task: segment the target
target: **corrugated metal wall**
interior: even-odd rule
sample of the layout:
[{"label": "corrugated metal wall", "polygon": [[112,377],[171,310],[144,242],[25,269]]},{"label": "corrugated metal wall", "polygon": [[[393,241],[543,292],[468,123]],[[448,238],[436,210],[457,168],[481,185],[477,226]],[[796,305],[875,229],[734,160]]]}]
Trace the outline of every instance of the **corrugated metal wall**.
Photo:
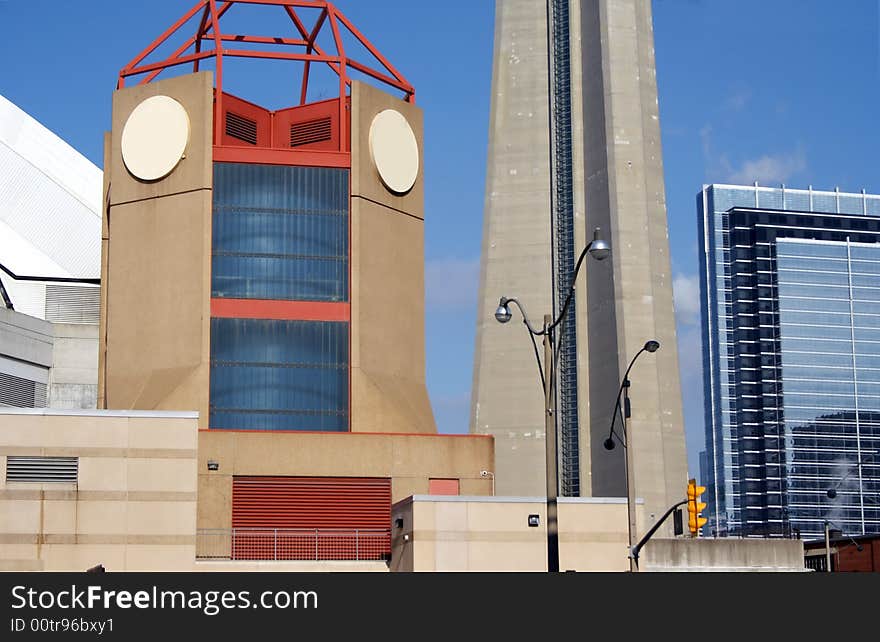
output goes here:
[{"label": "corrugated metal wall", "polygon": [[302,533],[302,537],[314,537],[315,546],[286,546],[283,559],[363,559],[365,535],[372,548],[379,547],[381,553],[390,553],[391,495],[391,480],[387,478],[281,477],[254,477],[234,477],[233,482],[233,506],[232,525],[236,535],[233,544],[233,559],[247,559],[264,558],[271,558],[267,547],[255,546],[255,540],[266,535],[251,534],[245,529],[280,529],[286,531],[284,542],[295,536],[289,531],[310,531],[314,533]]}]

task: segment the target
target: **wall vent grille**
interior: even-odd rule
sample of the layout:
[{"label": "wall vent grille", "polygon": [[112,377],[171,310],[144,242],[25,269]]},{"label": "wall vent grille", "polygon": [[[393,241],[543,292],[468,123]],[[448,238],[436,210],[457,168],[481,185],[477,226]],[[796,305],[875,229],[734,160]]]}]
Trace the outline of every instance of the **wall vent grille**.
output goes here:
[{"label": "wall vent grille", "polygon": [[100,287],[52,285],[46,284],[46,320],[57,323],[88,324],[98,324],[100,319]]},{"label": "wall vent grille", "polygon": [[290,147],[297,147],[332,140],[332,130],[331,119],[329,116],[319,119],[292,124],[290,127]]},{"label": "wall vent grille", "polygon": [[6,373],[0,372],[0,406],[28,408],[41,408],[46,407],[47,397],[47,385]]},{"label": "wall vent grille", "polygon": [[226,118],[226,134],[229,136],[252,145],[257,145],[257,122],[227,111]]},{"label": "wall vent grille", "polygon": [[17,482],[50,483],[54,482],[69,483],[76,483],[78,474],[78,457],[11,456],[7,456],[6,482]]}]

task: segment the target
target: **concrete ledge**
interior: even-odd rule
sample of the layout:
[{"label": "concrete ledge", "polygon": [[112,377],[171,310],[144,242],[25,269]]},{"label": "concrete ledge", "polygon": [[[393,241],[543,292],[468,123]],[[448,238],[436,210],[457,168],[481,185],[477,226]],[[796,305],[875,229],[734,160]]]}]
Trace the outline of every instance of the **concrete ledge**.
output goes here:
[{"label": "concrete ledge", "polygon": [[55,416],[119,417],[146,418],[169,418],[198,419],[200,414],[196,411],[155,411],[131,410],[74,409],[34,408],[5,408],[0,408],[0,414],[20,415]]}]

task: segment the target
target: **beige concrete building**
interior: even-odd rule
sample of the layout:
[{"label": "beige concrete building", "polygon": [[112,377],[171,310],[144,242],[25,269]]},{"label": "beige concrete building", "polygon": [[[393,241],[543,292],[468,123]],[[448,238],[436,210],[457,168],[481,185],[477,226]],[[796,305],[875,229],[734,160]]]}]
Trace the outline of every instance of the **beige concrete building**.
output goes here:
[{"label": "beige concrete building", "polygon": [[[309,64],[329,64],[309,46],[299,103],[274,111],[223,90],[222,48],[204,49],[200,55],[216,57],[216,69],[154,79],[165,68],[180,69],[171,58],[149,66],[150,49],[123,69],[113,100],[111,131],[105,136],[105,165],[98,404],[100,408],[150,410],[192,409],[198,412],[198,557],[203,569],[225,563],[385,561],[390,557],[390,504],[416,492],[491,494],[494,455],[491,436],[438,436],[425,383],[424,308],[424,190],[423,117],[410,84],[367,42],[383,72],[368,72],[381,88],[346,77],[346,66],[329,65],[341,80],[337,98],[308,101]],[[214,29],[224,13],[205,1],[202,30]],[[144,64],[152,74],[139,84],[126,86],[127,79],[144,74]],[[347,20],[328,4],[329,22]]]},{"label": "beige concrete building", "polygon": [[83,571],[101,563],[109,571],[190,570],[195,560],[197,483],[197,418],[195,413],[168,412],[20,409],[1,409],[0,414],[0,571]]},{"label": "beige concrete building", "polygon": [[[392,534],[393,553],[391,571],[524,571],[547,572],[546,502],[541,498],[493,497],[449,497],[414,495],[395,504],[393,510],[394,528]],[[614,498],[560,498],[558,507],[559,521],[559,570],[598,571],[629,571],[626,500]]]},{"label": "beige concrete building", "polygon": [[[575,259],[591,239],[596,226],[612,247],[611,258],[601,263],[588,259],[578,280],[573,318],[576,374],[570,363],[568,399],[576,398],[576,409],[560,409],[560,480],[562,489],[577,489],[581,496],[618,497],[626,495],[623,448],[608,452],[601,447],[609,431],[619,383],[630,360],[650,338],[660,341],[660,351],[642,356],[630,374],[633,415],[629,423],[635,470],[635,495],[645,499],[645,517],[658,516],[683,495],[687,477],[667,228],[650,2],[638,0],[577,0],[556,4],[553,69],[569,54],[570,66],[554,74],[554,102],[559,106],[570,105],[570,143],[571,211],[566,222],[572,232]],[[492,316],[501,296],[515,297],[525,304],[534,325],[554,309],[554,287],[569,280],[572,266],[555,269],[550,247],[559,246],[558,223],[551,224],[547,21],[546,4],[527,0],[496,1],[495,49],[477,335],[472,401],[471,432],[496,436],[497,494],[535,495],[544,493],[544,425],[542,395],[532,348],[522,328],[498,324]],[[571,84],[562,95],[557,80],[570,71]]]},{"label": "beige concrete building", "polygon": [[[399,572],[497,572],[501,571],[542,572],[547,570],[546,505],[543,498],[487,497],[447,497],[416,495],[394,504],[391,570]],[[714,571],[719,572],[804,572],[803,542],[799,540],[756,540],[687,538],[665,539],[658,537],[646,543],[640,554],[640,570],[646,572]],[[621,572],[629,570],[626,501],[614,498],[559,498],[559,562],[561,571],[598,572]],[[641,514],[645,506],[639,501],[636,512]]]}]

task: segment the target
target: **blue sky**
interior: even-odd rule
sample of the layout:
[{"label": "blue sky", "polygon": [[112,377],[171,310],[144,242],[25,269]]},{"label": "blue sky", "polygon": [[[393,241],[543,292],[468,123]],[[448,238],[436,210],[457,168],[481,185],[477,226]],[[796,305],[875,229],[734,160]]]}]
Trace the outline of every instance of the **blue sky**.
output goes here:
[{"label": "blue sky", "polygon": [[[697,254],[695,196],[704,182],[740,182],[831,189],[880,191],[878,114],[880,102],[880,13],[877,0],[738,0],[654,0],[655,39],[671,251],[674,275],[689,459],[692,475],[703,440],[702,399],[699,366]],[[468,427],[489,110],[494,7],[492,0],[447,0],[441,3],[400,0],[338,0],[337,5],[417,89],[417,103],[425,110],[427,339],[428,386],[441,432],[466,432]],[[118,70],[194,4],[194,0],[153,0],[143,3],[97,0],[62,2],[55,0],[0,0],[0,92],[101,166],[102,133],[109,128],[110,98]],[[253,86],[267,93],[267,107],[291,104],[297,92],[277,83],[285,70],[270,67],[271,86],[250,75],[238,77],[244,97]],[[266,25],[254,18],[254,32],[280,36]]]}]

